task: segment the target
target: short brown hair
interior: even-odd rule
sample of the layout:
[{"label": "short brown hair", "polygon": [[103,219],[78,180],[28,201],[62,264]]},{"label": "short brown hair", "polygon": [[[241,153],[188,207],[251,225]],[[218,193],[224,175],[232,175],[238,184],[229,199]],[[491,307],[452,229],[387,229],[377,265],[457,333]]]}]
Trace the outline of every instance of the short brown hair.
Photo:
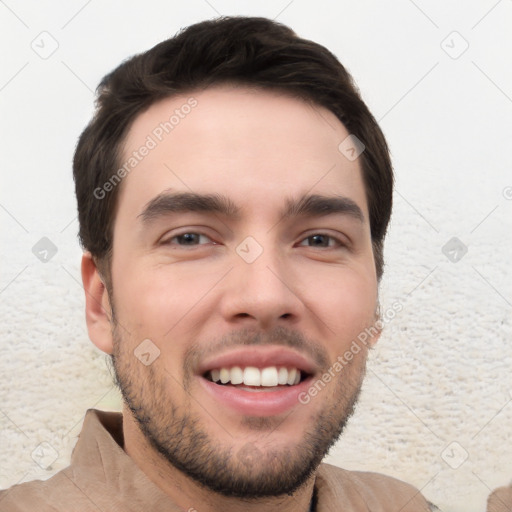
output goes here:
[{"label": "short brown hair", "polygon": [[351,134],[356,136],[366,146],[360,158],[369,210],[371,233],[377,276],[380,281],[383,269],[383,244],[392,208],[393,174],[388,148],[382,131],[360,96],[351,76],[333,54],[321,45],[299,37],[288,27],[265,18],[232,16],[214,19],[192,25],[147,51],[128,59],[103,78],[98,88],[95,115],[79,138],[74,157],[73,170],[78,205],[79,237],[82,247],[93,255],[105,279],[110,282],[110,265],[112,250],[114,214],[120,187],[114,187],[99,200],[95,192],[113,176],[120,164],[122,144],[134,119],[156,101],[178,94],[225,83],[231,83],[280,91],[324,107],[333,112]]}]

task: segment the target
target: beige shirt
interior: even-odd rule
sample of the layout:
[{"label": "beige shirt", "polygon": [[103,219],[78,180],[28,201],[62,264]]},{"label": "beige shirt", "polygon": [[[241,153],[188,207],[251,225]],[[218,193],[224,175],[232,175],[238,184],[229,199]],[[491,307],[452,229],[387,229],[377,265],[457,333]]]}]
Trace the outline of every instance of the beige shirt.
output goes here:
[{"label": "beige shirt", "polygon": [[[0,492],[0,512],[170,512],[188,510],[179,507],[145,475],[123,449],[122,414],[89,409],[85,417],[83,427],[73,452],[70,466],[45,481],[36,481],[20,484]],[[433,510],[417,490],[404,482],[376,473],[347,471],[327,464],[320,464],[315,480],[316,512],[427,512]],[[194,510],[194,503],[190,503],[189,510]]]}]

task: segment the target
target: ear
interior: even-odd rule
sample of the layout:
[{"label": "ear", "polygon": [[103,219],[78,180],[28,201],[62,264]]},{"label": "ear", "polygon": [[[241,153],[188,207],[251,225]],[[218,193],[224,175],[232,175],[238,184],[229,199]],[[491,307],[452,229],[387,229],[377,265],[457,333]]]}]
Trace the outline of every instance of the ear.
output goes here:
[{"label": "ear", "polygon": [[382,332],[382,328],[381,321],[377,320],[375,324],[371,327],[371,332],[372,332],[371,336],[368,340],[368,344],[370,348],[374,348],[380,337]]},{"label": "ear", "polygon": [[370,348],[374,348],[380,337],[382,333],[384,325],[381,316],[381,312],[380,303],[378,300],[375,314],[374,323],[369,329],[370,333],[370,337],[368,341]]},{"label": "ear", "polygon": [[86,303],[86,320],[89,336],[91,340],[99,349],[108,354],[112,354],[113,350],[113,342],[111,328],[111,308],[107,290],[100,276],[99,272],[90,252],[85,252],[82,257],[81,271]]}]

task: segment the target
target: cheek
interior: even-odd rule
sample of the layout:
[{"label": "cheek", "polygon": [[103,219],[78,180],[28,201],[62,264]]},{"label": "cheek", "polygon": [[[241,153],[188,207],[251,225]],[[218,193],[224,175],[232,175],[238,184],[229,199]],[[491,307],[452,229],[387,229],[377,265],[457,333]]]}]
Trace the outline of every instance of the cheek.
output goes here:
[{"label": "cheek", "polygon": [[359,272],[352,269],[339,269],[338,272],[330,272],[325,275],[318,273],[307,280],[304,285],[309,298],[311,307],[330,329],[331,335],[343,343],[350,341],[368,326],[374,322],[377,296],[377,287],[376,282],[372,277],[372,272]]},{"label": "cheek", "polygon": [[[164,323],[170,324],[169,312],[175,309],[176,304],[173,304],[173,287],[169,285],[169,280],[164,278],[160,273],[149,265],[150,261],[141,249],[136,247],[132,239],[133,235],[124,227],[129,223],[127,219],[119,217],[116,222],[114,233],[114,252],[112,262],[112,275],[115,307],[117,318],[130,333],[148,337],[160,335],[172,326],[168,326],[164,331]],[[174,299],[175,303],[180,302]]]},{"label": "cheek", "polygon": [[214,314],[212,301],[204,298],[218,280],[218,276],[209,272],[185,271],[173,265],[151,265],[145,266],[139,264],[137,268],[130,269],[127,264],[122,270],[127,277],[123,279],[121,271],[116,277],[119,284],[114,287],[117,318],[129,334],[131,345],[136,346],[143,340],[149,339],[160,349],[159,362],[167,367],[178,371],[179,362],[183,361],[184,354],[190,341],[197,335],[197,326],[202,325],[206,318]]},{"label": "cheek", "polygon": [[114,283],[114,295],[117,318],[129,332],[136,333],[146,337],[162,338],[173,326],[178,318],[184,314],[186,305],[180,283],[175,280],[171,284],[156,273],[147,272],[140,269],[133,271],[127,271],[124,276],[120,267]]}]

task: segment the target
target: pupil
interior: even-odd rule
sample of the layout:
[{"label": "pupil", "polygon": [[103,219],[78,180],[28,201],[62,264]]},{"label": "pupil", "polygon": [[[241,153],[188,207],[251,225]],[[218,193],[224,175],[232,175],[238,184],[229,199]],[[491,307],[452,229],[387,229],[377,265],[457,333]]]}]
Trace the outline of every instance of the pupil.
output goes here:
[{"label": "pupil", "polygon": [[194,243],[192,242],[196,241],[196,237],[197,235],[193,233],[188,233],[181,235],[181,239],[187,244]]},{"label": "pupil", "polygon": [[[309,238],[314,241],[314,245],[320,245],[325,246],[326,237],[323,235],[315,235]],[[315,243],[318,242],[320,243]]]}]

